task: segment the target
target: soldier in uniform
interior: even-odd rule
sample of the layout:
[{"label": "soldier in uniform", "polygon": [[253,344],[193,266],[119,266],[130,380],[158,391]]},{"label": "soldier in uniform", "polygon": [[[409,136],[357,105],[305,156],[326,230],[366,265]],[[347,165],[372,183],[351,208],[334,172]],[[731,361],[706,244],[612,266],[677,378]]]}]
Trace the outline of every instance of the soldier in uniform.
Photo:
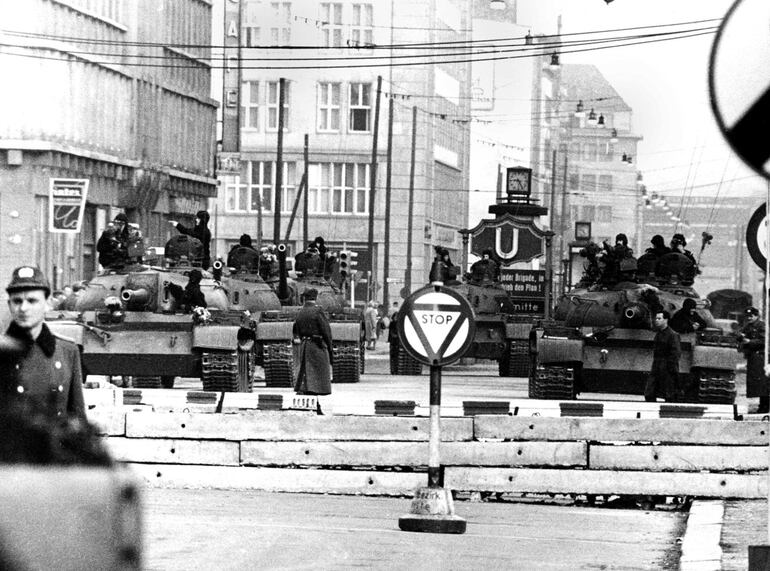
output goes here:
[{"label": "soldier in uniform", "polygon": [[6,332],[6,341],[15,344],[19,351],[0,360],[0,397],[6,406],[17,406],[33,415],[40,414],[52,421],[76,420],[86,422],[80,355],[77,345],[53,334],[44,321],[51,289],[47,279],[39,268],[31,266],[23,266],[15,269],[6,290],[9,296],[8,305],[12,321]]},{"label": "soldier in uniform", "polygon": [[119,213],[102,233],[97,243],[97,251],[99,254],[99,264],[106,268],[122,267],[127,261],[129,236],[128,219],[125,213]]},{"label": "soldier in uniform", "polygon": [[253,246],[250,234],[242,234],[239,240],[239,245],[233,246],[228,255],[227,262],[227,266],[236,270],[254,271],[259,266],[259,254]]},{"label": "soldier in uniform", "polygon": [[[293,325],[293,336],[296,347],[295,354],[295,376],[294,389],[297,394],[318,395],[331,395],[331,365],[333,361],[333,351],[331,329],[327,318],[322,308],[317,305],[318,290],[309,287],[304,293],[304,305],[298,314]],[[319,401],[318,413],[322,414]]]},{"label": "soldier in uniform", "polygon": [[678,369],[678,365],[681,354],[680,336],[669,325],[670,314],[666,311],[656,311],[654,322],[657,332],[654,339],[653,360],[650,377],[645,388],[645,400],[649,402],[655,402],[659,394],[663,396],[666,402],[677,402],[683,399],[683,387],[680,386]]},{"label": "soldier in uniform", "polygon": [[470,281],[474,283],[493,282],[499,280],[499,267],[497,263],[493,258],[493,251],[490,249],[485,249],[482,253],[482,258],[471,265],[470,272]]},{"label": "soldier in uniform", "polygon": [[181,224],[174,220],[169,220],[168,223],[181,233],[199,239],[203,246],[203,257],[200,261],[202,269],[208,269],[210,265],[210,251],[211,233],[208,224],[210,217],[209,213],[205,210],[201,210],[196,213],[196,224],[192,227],[188,227]]},{"label": "soldier in uniform", "polygon": [[766,328],[765,324],[759,317],[759,310],[753,307],[745,309],[746,322],[739,333],[739,350],[742,351],[747,361],[746,370],[746,384],[747,398],[754,398],[759,397],[758,413],[770,413],[770,398],[768,390],[768,380],[764,372],[764,351]]}]

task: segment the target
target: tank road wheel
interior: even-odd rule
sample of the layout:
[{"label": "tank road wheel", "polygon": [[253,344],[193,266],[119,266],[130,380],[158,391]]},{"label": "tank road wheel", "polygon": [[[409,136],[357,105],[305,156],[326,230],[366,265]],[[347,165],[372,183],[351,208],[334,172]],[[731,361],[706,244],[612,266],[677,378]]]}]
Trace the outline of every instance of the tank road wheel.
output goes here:
[{"label": "tank road wheel", "polygon": [[575,399],[575,379],[574,370],[570,367],[547,365],[541,365],[534,367],[529,379],[529,398],[540,399],[548,399],[571,400]]},{"label": "tank road wheel", "polygon": [[735,372],[709,369],[701,369],[692,371],[697,387],[697,399],[699,403],[718,404],[733,404],[736,397]]},{"label": "tank road wheel", "polygon": [[252,364],[250,351],[235,350],[237,351],[207,351],[202,353],[202,367],[201,378],[204,391],[225,392],[250,392],[252,388],[251,372]]},{"label": "tank road wheel", "polygon": [[332,368],[332,381],[335,383],[352,383],[359,382],[360,376],[362,357],[359,343],[344,342],[346,343],[334,343],[333,348],[334,360]]},{"label": "tank road wheel", "polygon": [[499,361],[499,376],[508,377],[528,377],[530,373],[531,361],[529,354],[529,342],[526,340],[510,340],[506,342],[505,352]]},{"label": "tank road wheel", "polygon": [[263,351],[263,365],[265,376],[265,382],[267,387],[292,387],[294,374],[293,369],[293,351],[291,343],[287,342],[281,343],[265,343]]},{"label": "tank road wheel", "polygon": [[390,368],[391,374],[398,375],[422,375],[422,364],[417,361],[409,355],[397,340],[396,342],[391,342],[390,349]]}]

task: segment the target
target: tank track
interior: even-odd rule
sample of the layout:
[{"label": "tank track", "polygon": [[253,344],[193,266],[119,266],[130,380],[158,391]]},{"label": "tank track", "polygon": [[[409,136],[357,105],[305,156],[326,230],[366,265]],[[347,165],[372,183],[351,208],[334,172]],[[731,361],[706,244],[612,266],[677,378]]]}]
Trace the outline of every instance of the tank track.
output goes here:
[{"label": "tank track", "polygon": [[528,377],[530,373],[531,360],[529,353],[529,344],[528,340],[509,340],[506,344],[505,353],[499,361],[499,376],[508,377]]},{"label": "tank track", "polygon": [[735,400],[737,392],[735,382],[735,374],[732,372],[705,369],[696,372],[697,392],[698,403],[717,404],[733,404]]},{"label": "tank track", "polygon": [[391,341],[390,348],[390,372],[394,375],[418,375],[422,374],[422,364],[411,357],[400,344],[398,341]]},{"label": "tank track", "polygon": [[352,383],[359,382],[360,378],[362,357],[361,352],[361,346],[359,342],[348,342],[344,343],[333,343],[333,350],[334,360],[332,368],[332,381],[335,383]]},{"label": "tank track", "polygon": [[253,387],[253,360],[250,352],[240,351],[206,351],[202,353],[201,370],[201,378],[204,391],[225,392],[251,392]]},{"label": "tank track", "polygon": [[267,387],[292,387],[294,374],[293,369],[294,358],[292,345],[288,342],[279,342],[277,343],[265,343],[263,350],[263,364],[265,376],[265,382]]},{"label": "tank track", "polygon": [[561,366],[542,365],[536,367],[532,373],[529,380],[529,398],[540,399],[549,399],[572,400],[575,398],[575,380],[574,371],[572,368]]}]

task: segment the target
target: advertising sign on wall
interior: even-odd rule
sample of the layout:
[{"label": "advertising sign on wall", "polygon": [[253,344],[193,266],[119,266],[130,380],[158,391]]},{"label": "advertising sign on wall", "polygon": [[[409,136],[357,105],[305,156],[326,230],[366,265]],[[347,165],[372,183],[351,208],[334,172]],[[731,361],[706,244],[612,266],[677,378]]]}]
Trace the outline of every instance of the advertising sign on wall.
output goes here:
[{"label": "advertising sign on wall", "polygon": [[51,178],[49,193],[49,231],[61,233],[80,233],[89,183],[89,179],[73,179]]}]

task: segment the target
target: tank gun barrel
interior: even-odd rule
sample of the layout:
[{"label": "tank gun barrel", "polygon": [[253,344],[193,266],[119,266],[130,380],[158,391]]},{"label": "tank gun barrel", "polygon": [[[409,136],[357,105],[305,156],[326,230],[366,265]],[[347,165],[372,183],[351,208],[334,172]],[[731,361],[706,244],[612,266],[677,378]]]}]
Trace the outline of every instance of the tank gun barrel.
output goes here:
[{"label": "tank gun barrel", "polygon": [[286,260],[286,248],[285,244],[279,244],[276,249],[279,268],[279,278],[277,295],[282,302],[289,299],[290,295],[287,276],[288,276],[288,272]]},{"label": "tank gun barrel", "polygon": [[121,299],[125,304],[128,309],[144,308],[149,301],[150,294],[146,288],[140,288],[136,289],[124,289],[121,293]]},{"label": "tank gun barrel", "polygon": [[638,326],[643,324],[647,318],[647,312],[644,306],[636,304],[626,306],[623,310],[623,318],[625,323],[629,326]]}]

